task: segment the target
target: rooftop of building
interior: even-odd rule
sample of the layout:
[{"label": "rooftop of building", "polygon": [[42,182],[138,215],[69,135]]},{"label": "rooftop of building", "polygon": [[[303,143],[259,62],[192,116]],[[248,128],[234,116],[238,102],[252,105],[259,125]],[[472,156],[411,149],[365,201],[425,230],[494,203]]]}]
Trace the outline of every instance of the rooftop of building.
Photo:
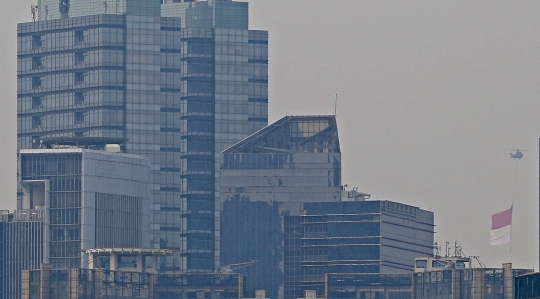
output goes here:
[{"label": "rooftop of building", "polygon": [[42,147],[51,149],[52,148],[56,148],[59,146],[74,146],[84,148],[103,147],[109,144],[124,144],[129,140],[124,138],[102,137],[81,137],[63,136],[61,137],[42,137],[35,140],[35,142],[40,144]]},{"label": "rooftop of building", "polygon": [[17,210],[0,210],[0,222],[34,222],[38,221],[39,222],[44,221],[45,217],[45,209],[19,209]]},{"label": "rooftop of building", "polygon": [[161,256],[172,255],[174,252],[174,250],[168,249],[141,248],[94,248],[92,249],[88,249],[84,250],[85,253],[90,254],[134,254],[146,256]]},{"label": "rooftop of building", "polygon": [[139,159],[147,159],[139,155],[122,153],[122,145],[128,140],[121,138],[93,137],[48,137],[34,140],[34,143],[38,145],[38,148],[28,149],[20,149],[19,153],[24,155],[43,154],[59,154],[82,153],[91,153],[112,156],[121,156],[126,158]]},{"label": "rooftop of building", "polygon": [[286,116],[251,135],[225,150],[223,153],[327,153],[332,152],[339,153],[340,149],[336,117],[333,115],[320,115],[318,116]]}]

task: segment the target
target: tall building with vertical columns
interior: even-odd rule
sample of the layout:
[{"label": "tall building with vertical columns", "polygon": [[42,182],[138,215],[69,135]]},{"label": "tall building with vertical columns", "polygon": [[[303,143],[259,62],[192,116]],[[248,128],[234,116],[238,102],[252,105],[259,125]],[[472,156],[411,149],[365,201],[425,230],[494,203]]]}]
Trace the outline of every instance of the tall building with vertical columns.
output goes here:
[{"label": "tall building with vertical columns", "polygon": [[[17,77],[18,149],[35,148],[34,140],[45,137],[109,137],[126,139],[122,152],[146,156],[151,161],[152,181],[152,247],[177,250],[177,255],[163,259],[162,271],[215,271],[217,255],[214,246],[214,228],[215,200],[219,197],[220,175],[219,161],[221,151],[268,124],[268,32],[248,29],[248,3],[223,0],[207,1],[188,1],[166,0],[162,1],[130,0],[39,0],[37,21],[18,25]],[[22,203],[22,190],[19,186],[19,208]]]}]

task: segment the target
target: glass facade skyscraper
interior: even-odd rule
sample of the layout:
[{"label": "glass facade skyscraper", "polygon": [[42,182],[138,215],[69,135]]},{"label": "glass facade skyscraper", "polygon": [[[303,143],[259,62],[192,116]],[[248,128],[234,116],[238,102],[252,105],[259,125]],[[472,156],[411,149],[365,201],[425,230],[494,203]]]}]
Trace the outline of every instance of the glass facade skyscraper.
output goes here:
[{"label": "glass facade skyscraper", "polygon": [[301,266],[300,256],[287,251],[291,226],[290,220],[303,214],[303,204],[309,202],[338,202],[341,197],[341,157],[337,125],[335,116],[288,116],[281,119],[225,150],[222,155],[220,200],[217,210],[216,239],[222,267],[229,265],[233,269],[246,263],[252,263],[236,270],[246,276],[246,296],[255,297],[256,289],[265,289],[269,298],[300,298],[303,294],[296,295],[287,293],[289,282],[294,281],[295,273],[287,270],[294,265]]},{"label": "glass facade skyscraper", "polygon": [[219,162],[221,151],[266,126],[268,119],[268,35],[266,31],[248,30],[248,3],[221,0],[213,1],[167,1],[125,0],[107,1],[69,0],[40,0],[38,21],[18,25],[18,149],[35,147],[33,140],[43,137],[67,136],[84,137],[110,137],[127,139],[122,151],[148,157],[152,166],[152,247],[178,250],[178,254],[164,260],[161,269],[165,271],[215,271],[217,254],[214,247],[214,219],[215,201],[220,187]]}]

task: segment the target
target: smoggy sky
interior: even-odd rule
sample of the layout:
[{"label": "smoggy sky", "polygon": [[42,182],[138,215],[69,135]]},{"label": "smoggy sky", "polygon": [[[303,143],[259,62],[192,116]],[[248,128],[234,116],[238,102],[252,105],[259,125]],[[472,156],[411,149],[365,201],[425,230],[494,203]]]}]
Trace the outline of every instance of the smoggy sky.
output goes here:
[{"label": "smoggy sky", "polygon": [[[268,29],[270,37],[270,123],[286,115],[334,114],[334,94],[338,94],[337,114],[343,161],[343,183],[373,195],[372,199],[388,199],[421,207],[435,212],[436,232],[435,239],[442,243],[458,241],[466,255],[479,255],[488,266],[496,267],[505,262],[513,262],[515,267],[538,267],[538,139],[540,132],[540,1],[526,1],[393,1],[251,0],[250,5],[250,29]],[[3,154],[0,164],[1,209],[15,209],[16,93],[16,23],[31,21],[30,4],[37,4],[37,0],[4,1],[0,13],[0,88],[3,104],[0,113],[0,150]],[[489,247],[490,215],[510,207],[515,197],[512,250],[507,246]],[[509,148],[530,149],[519,163],[514,197],[516,162],[508,156]]]}]

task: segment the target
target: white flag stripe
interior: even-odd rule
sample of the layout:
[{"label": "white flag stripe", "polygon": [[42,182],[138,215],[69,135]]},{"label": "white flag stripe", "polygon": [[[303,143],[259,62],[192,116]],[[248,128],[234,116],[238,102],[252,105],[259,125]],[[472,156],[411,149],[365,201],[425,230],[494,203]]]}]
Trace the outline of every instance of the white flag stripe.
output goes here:
[{"label": "white flag stripe", "polygon": [[493,245],[501,245],[506,244],[510,242],[511,234],[511,225],[509,225],[498,229],[492,230],[491,229],[490,240],[490,244]]}]

